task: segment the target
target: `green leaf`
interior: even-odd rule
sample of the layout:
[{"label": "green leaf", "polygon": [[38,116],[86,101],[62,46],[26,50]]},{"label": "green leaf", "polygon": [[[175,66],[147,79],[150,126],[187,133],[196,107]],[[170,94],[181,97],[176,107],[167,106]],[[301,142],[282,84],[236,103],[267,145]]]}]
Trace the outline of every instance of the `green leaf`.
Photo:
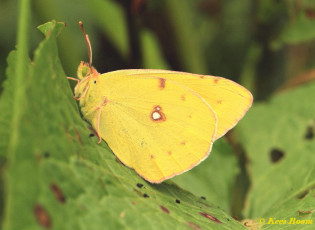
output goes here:
[{"label": "green leaf", "polygon": [[[245,213],[248,218],[265,218],[266,221],[272,218],[287,220],[289,222],[291,218],[315,220],[311,214],[306,217],[300,215],[298,211],[305,212],[313,212],[315,205],[314,193],[315,177],[315,144],[314,137],[307,133],[314,129],[313,124],[315,117],[315,110],[313,104],[314,98],[315,84],[309,84],[294,90],[277,95],[268,103],[264,103],[256,104],[248,113],[246,117],[239,125],[238,130],[241,135],[242,142],[248,155],[249,161],[248,169],[251,174],[252,187],[249,193]],[[308,227],[304,225],[299,225],[300,228]],[[294,230],[298,226],[291,225]],[[264,227],[272,228],[270,225]]]},{"label": "green leaf", "polygon": [[219,205],[225,211],[229,212],[231,208],[231,202],[234,183],[234,179],[239,171],[236,159],[234,154],[230,146],[222,139],[220,139],[214,143],[213,148],[208,158],[198,166],[187,172],[172,179],[175,182],[180,186],[185,189],[200,197],[204,197]]},{"label": "green leaf", "polygon": [[314,31],[315,25],[315,20],[309,19],[306,17],[304,13],[300,13],[295,21],[287,25],[287,26],[282,33],[280,39],[284,42],[282,43],[291,44],[296,44],[308,41],[314,40],[315,38],[315,29]]},{"label": "green leaf", "polygon": [[[171,182],[156,185],[148,183],[141,178],[132,170],[120,163],[103,141],[99,146],[96,137],[90,137],[91,132],[88,128],[88,124],[82,120],[58,56],[56,38],[59,28],[55,22],[50,22],[50,33],[35,51],[34,61],[29,66],[30,72],[29,77],[22,82],[26,87],[24,100],[25,104],[19,106],[25,110],[19,118],[20,123],[19,130],[21,134],[16,146],[13,159],[9,156],[5,171],[5,202],[5,211],[4,216],[5,224],[3,230],[16,229],[96,229],[190,229],[243,229],[242,225],[236,221],[215,205],[181,189]],[[9,57],[8,82],[14,80],[15,53]],[[6,84],[4,93],[19,90],[10,84]],[[9,106],[10,101],[2,98],[0,106]],[[2,119],[0,130],[5,128],[8,122]],[[13,133],[8,133],[8,139],[12,138]],[[144,186],[137,186],[137,182]]]}]

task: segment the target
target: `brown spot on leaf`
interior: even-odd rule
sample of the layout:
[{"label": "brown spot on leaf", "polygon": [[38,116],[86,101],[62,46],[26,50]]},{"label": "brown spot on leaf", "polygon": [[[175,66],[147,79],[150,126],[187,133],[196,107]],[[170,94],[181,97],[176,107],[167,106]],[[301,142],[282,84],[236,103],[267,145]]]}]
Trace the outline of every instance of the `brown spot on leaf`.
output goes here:
[{"label": "brown spot on leaf", "polygon": [[195,230],[201,230],[202,228],[196,224],[191,222],[187,222],[186,225]]},{"label": "brown spot on leaf", "polygon": [[160,206],[161,210],[166,213],[169,214],[170,212],[166,207],[162,206]]},{"label": "brown spot on leaf", "polygon": [[298,210],[298,216],[300,216],[304,217],[309,215],[313,213],[314,209],[307,211]]},{"label": "brown spot on leaf", "polygon": [[161,90],[165,88],[165,83],[166,79],[162,78],[159,78],[159,87]]},{"label": "brown spot on leaf", "polygon": [[82,140],[78,131],[79,130],[74,129],[76,130],[74,130],[76,138],[80,143],[81,144],[83,144]]},{"label": "brown spot on leaf", "polygon": [[37,204],[34,207],[34,214],[36,218],[36,219],[41,226],[47,229],[49,229],[51,226],[51,220],[47,212],[41,205]]},{"label": "brown spot on leaf", "polygon": [[62,191],[61,190],[56,184],[52,183],[50,187],[56,198],[59,202],[64,203],[66,200],[64,196]]},{"label": "brown spot on leaf", "polygon": [[278,162],[283,158],[285,154],[284,151],[283,151],[279,149],[275,148],[273,149],[272,149],[270,153],[271,161],[274,163]]},{"label": "brown spot on leaf", "polygon": [[132,201],[132,205],[136,205],[136,202],[134,201]]},{"label": "brown spot on leaf", "polygon": [[150,157],[152,159],[156,158],[155,157],[155,156],[151,154]]},{"label": "brown spot on leaf", "polygon": [[223,223],[215,217],[207,213],[198,213],[201,215],[207,218],[216,223]]}]

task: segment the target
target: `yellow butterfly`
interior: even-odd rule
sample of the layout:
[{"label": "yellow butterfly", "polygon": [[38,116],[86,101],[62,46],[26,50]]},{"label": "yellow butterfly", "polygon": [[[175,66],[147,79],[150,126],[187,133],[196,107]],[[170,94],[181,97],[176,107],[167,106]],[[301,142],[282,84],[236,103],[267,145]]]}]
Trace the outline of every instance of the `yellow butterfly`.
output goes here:
[{"label": "yellow butterfly", "polygon": [[92,67],[92,52],[88,36],[83,29],[82,22],[79,22],[89,49],[89,63],[81,62],[78,69],[78,79],[68,78],[78,82],[75,88],[75,98],[79,100],[82,113],[95,129],[100,143],[103,138],[122,163],[133,169],[142,177],[152,183],[159,183],[189,170],[197,165],[209,155],[214,141],[222,136],[229,130],[234,127],[245,114],[252,104],[253,98],[250,92],[243,87],[230,80],[218,77],[163,70],[141,69],[122,70],[101,74]]}]

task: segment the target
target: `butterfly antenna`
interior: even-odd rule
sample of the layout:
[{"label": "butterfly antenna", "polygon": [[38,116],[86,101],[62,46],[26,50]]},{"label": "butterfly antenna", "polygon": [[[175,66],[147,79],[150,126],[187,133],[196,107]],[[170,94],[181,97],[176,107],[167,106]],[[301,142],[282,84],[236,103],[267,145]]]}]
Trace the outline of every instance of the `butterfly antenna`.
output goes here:
[{"label": "butterfly antenna", "polygon": [[82,21],[79,21],[79,26],[84,35],[87,46],[89,59],[89,66],[91,69],[92,65],[92,51],[91,44],[89,38],[89,37],[85,32],[85,30],[84,30]]}]

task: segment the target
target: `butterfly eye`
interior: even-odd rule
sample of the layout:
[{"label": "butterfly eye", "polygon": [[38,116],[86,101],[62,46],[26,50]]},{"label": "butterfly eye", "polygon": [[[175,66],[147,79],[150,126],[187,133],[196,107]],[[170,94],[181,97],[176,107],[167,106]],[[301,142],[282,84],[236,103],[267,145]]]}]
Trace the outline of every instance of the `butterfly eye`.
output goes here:
[{"label": "butterfly eye", "polygon": [[94,84],[96,84],[96,80],[95,79]]}]

